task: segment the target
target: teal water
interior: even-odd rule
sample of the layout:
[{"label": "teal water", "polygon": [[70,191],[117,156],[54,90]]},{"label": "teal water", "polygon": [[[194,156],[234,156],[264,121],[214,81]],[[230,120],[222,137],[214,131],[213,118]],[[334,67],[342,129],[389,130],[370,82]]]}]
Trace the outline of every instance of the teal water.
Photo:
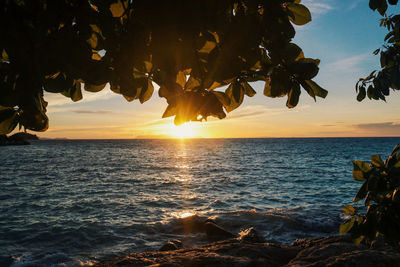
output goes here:
[{"label": "teal water", "polygon": [[17,147],[0,147],[0,266],[63,266],[89,264],[98,260],[132,252],[158,249],[168,239],[181,239],[186,246],[207,242],[201,233],[184,234],[181,228],[181,218],[190,214],[214,218],[218,224],[233,232],[238,232],[243,228],[254,226],[268,241],[290,243],[297,238],[335,234],[344,218],[340,211],[342,206],[351,202],[360,184],[352,180],[352,159],[367,160],[371,154],[380,154],[386,159],[400,138],[308,138],[304,139],[214,139],[180,140],[48,140],[35,141],[31,146]]}]

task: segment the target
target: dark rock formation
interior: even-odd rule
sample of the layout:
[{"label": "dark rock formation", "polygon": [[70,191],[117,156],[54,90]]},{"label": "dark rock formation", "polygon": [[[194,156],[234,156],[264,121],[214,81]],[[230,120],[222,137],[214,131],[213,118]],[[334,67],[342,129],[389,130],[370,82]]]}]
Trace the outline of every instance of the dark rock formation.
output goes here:
[{"label": "dark rock formation", "polygon": [[262,244],[242,243],[238,240],[232,239],[208,244],[203,246],[163,252],[152,252],[134,253],[108,261],[100,263],[96,266],[148,266],[152,265],[159,266],[190,266],[192,267],[201,266],[282,266],[286,264],[297,255],[298,251],[296,247],[266,243]]},{"label": "dark rock formation", "polygon": [[234,238],[235,236],[235,235],[229,232],[212,222],[206,222],[204,225],[204,230],[206,234],[209,239],[221,239]]},{"label": "dark rock formation", "polygon": [[183,248],[182,242],[179,240],[171,240],[164,244],[159,250],[160,251],[166,251],[177,250]]},{"label": "dark rock formation", "polygon": [[266,242],[264,238],[252,227],[251,227],[240,232],[239,235],[238,240],[246,242],[257,243],[262,243]]},{"label": "dark rock formation", "polygon": [[31,144],[26,140],[38,140],[39,138],[35,135],[23,132],[20,132],[8,137],[5,135],[0,135],[0,146],[13,145],[27,145]]},{"label": "dark rock formation", "polygon": [[[233,239],[216,242],[201,246],[170,251],[160,252],[152,252],[134,253],[96,264],[98,266],[188,266],[192,267],[197,266],[276,266],[372,266],[400,266],[400,253],[387,246],[372,249],[365,245],[356,245],[352,243],[350,238],[345,236],[333,237],[310,238],[298,240],[289,246],[271,243],[253,243],[238,239]],[[248,229],[250,234],[255,232]]]}]

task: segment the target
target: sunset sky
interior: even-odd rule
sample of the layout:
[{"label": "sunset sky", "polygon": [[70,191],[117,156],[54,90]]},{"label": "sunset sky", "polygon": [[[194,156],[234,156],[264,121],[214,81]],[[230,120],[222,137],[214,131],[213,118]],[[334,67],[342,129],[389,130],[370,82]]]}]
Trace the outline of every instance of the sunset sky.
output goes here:
[{"label": "sunset sky", "polygon": [[[246,97],[243,105],[232,112],[223,120],[212,119],[202,123],[192,123],[189,136],[209,138],[272,137],[395,136],[400,136],[400,93],[391,91],[386,103],[382,101],[372,101],[367,99],[360,103],[356,101],[355,84],[359,77],[363,77],[379,67],[379,57],[372,54],[374,50],[380,47],[386,32],[383,28],[379,28],[379,15],[368,8],[368,0],[305,0],[301,2],[310,9],[314,20],[306,26],[296,27],[297,33],[294,42],[303,48],[306,57],[321,58],[320,71],[315,81],[330,92],[325,100],[318,98],[316,102],[303,91],[298,106],[290,111],[285,105],[286,98],[274,99],[263,96],[264,83],[254,83],[253,86],[258,94],[252,98]],[[49,138],[72,138],[76,139],[109,138],[123,139],[134,138],[162,138],[175,136],[176,130],[171,118],[160,119],[167,105],[165,99],[159,98],[156,90],[151,100],[143,104],[138,101],[128,102],[120,95],[112,93],[107,86],[101,93],[92,93],[84,92],[84,99],[76,103],[60,95],[46,94],[45,99],[49,102],[48,113],[50,120],[50,129],[38,136]],[[392,7],[388,13],[399,12],[399,7]]]}]

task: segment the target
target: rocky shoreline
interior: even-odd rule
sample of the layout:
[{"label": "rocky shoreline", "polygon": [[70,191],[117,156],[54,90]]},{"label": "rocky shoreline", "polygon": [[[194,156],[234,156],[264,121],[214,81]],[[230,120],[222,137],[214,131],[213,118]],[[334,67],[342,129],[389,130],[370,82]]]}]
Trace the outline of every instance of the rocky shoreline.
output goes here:
[{"label": "rocky shoreline", "polygon": [[284,245],[272,243],[255,243],[238,239],[239,238],[214,242],[206,245],[170,251],[133,253],[120,257],[98,263],[96,266],[189,266],[277,266],[374,266],[400,266],[400,253],[387,246],[382,246],[371,248],[363,244],[359,245],[353,244],[351,240],[348,236],[333,236],[329,237],[310,238],[297,240],[291,245]]},{"label": "rocky shoreline", "polygon": [[159,251],[135,253],[100,262],[95,265],[100,267],[121,266],[227,266],[347,266],[400,266],[400,252],[386,245],[383,241],[375,243],[372,247],[365,244],[355,245],[349,236],[334,236],[299,239],[290,245],[285,245],[267,242],[263,238],[255,229],[249,228],[241,232],[237,237],[217,225],[211,220],[204,221],[194,216],[184,222],[190,231],[201,231],[205,233],[208,239],[215,241],[205,245],[185,248],[179,240],[170,240],[161,247]]}]

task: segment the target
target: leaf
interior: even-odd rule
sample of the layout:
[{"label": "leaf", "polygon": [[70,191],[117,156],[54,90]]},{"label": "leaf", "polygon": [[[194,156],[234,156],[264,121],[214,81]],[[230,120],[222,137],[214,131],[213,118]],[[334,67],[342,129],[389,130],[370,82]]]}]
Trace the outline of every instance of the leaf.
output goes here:
[{"label": "leaf", "polygon": [[1,56],[0,62],[9,62],[9,57],[5,49],[3,48]]},{"label": "leaf", "polygon": [[176,115],[177,111],[177,109],[176,105],[169,104],[164,112],[162,116],[162,118],[165,118],[170,117]]},{"label": "leaf", "polygon": [[359,245],[365,237],[365,236],[362,235],[358,237],[354,239],[353,238],[353,243],[357,245]]},{"label": "leaf", "polygon": [[87,83],[84,84],[84,89],[89,92],[97,92],[101,91],[105,87],[107,83],[102,84],[98,85],[91,84]]},{"label": "leaf", "polygon": [[184,88],[185,88],[186,91],[190,91],[200,86],[201,84],[200,80],[196,78],[192,75],[191,75],[188,80]]},{"label": "leaf", "polygon": [[71,99],[75,102],[76,102],[82,99],[83,97],[82,98],[81,86],[80,82],[75,81],[74,85],[71,92]]},{"label": "leaf", "polygon": [[100,61],[102,58],[98,53],[94,52],[91,57],[92,59],[96,61]]},{"label": "leaf", "polygon": [[380,155],[375,155],[371,156],[371,162],[374,166],[379,167],[383,167],[384,165],[384,163],[381,158]]},{"label": "leaf", "polygon": [[365,181],[366,179],[365,174],[369,172],[370,170],[370,168],[366,162],[362,161],[353,161],[353,178],[358,181]]},{"label": "leaf", "polygon": [[250,85],[247,81],[243,81],[242,80],[241,85],[244,90],[244,92],[247,96],[252,97],[256,94],[256,92]]},{"label": "leaf", "polygon": [[367,191],[368,187],[368,182],[366,182],[368,181],[364,182],[362,186],[361,186],[353,200],[354,204],[355,203],[361,200],[362,199],[364,199],[367,194],[368,190]]},{"label": "leaf", "polygon": [[356,209],[351,205],[347,205],[349,206],[343,206],[342,209],[344,213],[352,216],[356,214]]},{"label": "leaf", "polygon": [[204,53],[208,54],[216,47],[216,43],[212,41],[207,41],[203,44],[205,45],[197,51],[200,53]]},{"label": "leaf", "polygon": [[181,71],[180,70],[177,74],[176,81],[176,83],[180,85],[183,89],[185,87],[186,83],[186,75]]},{"label": "leaf", "polygon": [[[230,103],[228,107],[226,107],[224,108],[228,111],[226,112],[231,112],[242,104],[244,96],[244,92],[241,87],[241,86],[236,83],[238,82],[232,82],[225,92],[228,97],[229,97],[230,101]],[[239,98],[237,102],[236,98],[237,99],[234,95],[234,87],[236,91],[237,94],[239,91]]]},{"label": "leaf", "polygon": [[301,93],[300,86],[298,83],[294,83],[293,86],[293,87],[289,92],[287,101],[286,105],[288,108],[292,108],[296,107],[299,101],[299,97]]},{"label": "leaf", "polygon": [[386,0],[380,0],[380,1],[379,5],[377,9],[379,13],[383,16],[384,16],[388,7]]},{"label": "leaf", "polygon": [[109,8],[111,12],[113,17],[120,17],[124,14],[125,10],[125,9],[121,0],[119,0],[116,2],[111,4]]},{"label": "leaf", "polygon": [[359,91],[357,97],[357,101],[360,102],[364,99],[365,99],[366,95],[366,91],[365,86],[361,86],[360,88],[359,86]]},{"label": "leaf", "polygon": [[0,135],[7,134],[8,134],[14,130],[14,129],[17,125],[19,121],[19,117],[17,111],[12,108],[2,108],[0,111]]},{"label": "leaf", "polygon": [[353,226],[355,221],[355,217],[352,218],[344,223],[340,225],[339,230],[340,235],[342,235],[350,231]]},{"label": "leaf", "polygon": [[311,80],[306,80],[305,83],[307,83],[309,87],[313,90],[315,96],[320,96],[318,97],[325,98],[327,96],[328,92],[328,91],[320,87],[318,84]]},{"label": "leaf", "polygon": [[140,102],[143,103],[150,99],[154,91],[154,87],[153,86],[152,81],[151,79],[147,79],[147,86],[146,88],[142,88],[139,99]]},{"label": "leaf", "polygon": [[303,5],[296,3],[288,3],[287,5],[287,9],[292,13],[294,17],[290,16],[289,17],[290,21],[297,25],[302,25],[306,24],[312,20],[311,14],[307,7],[306,7]]},{"label": "leaf", "polygon": [[218,100],[225,108],[226,109],[230,106],[230,102],[231,102],[229,97],[223,92],[215,91],[211,92],[216,96]]},{"label": "leaf", "polygon": [[87,43],[91,46],[92,49],[95,49],[97,47],[98,43],[98,38],[96,33],[92,33],[89,39],[87,39]]},{"label": "leaf", "polygon": [[240,100],[242,93],[242,87],[239,83],[235,81],[235,82],[232,83],[233,87],[232,85],[232,93],[234,100],[238,103]]}]

